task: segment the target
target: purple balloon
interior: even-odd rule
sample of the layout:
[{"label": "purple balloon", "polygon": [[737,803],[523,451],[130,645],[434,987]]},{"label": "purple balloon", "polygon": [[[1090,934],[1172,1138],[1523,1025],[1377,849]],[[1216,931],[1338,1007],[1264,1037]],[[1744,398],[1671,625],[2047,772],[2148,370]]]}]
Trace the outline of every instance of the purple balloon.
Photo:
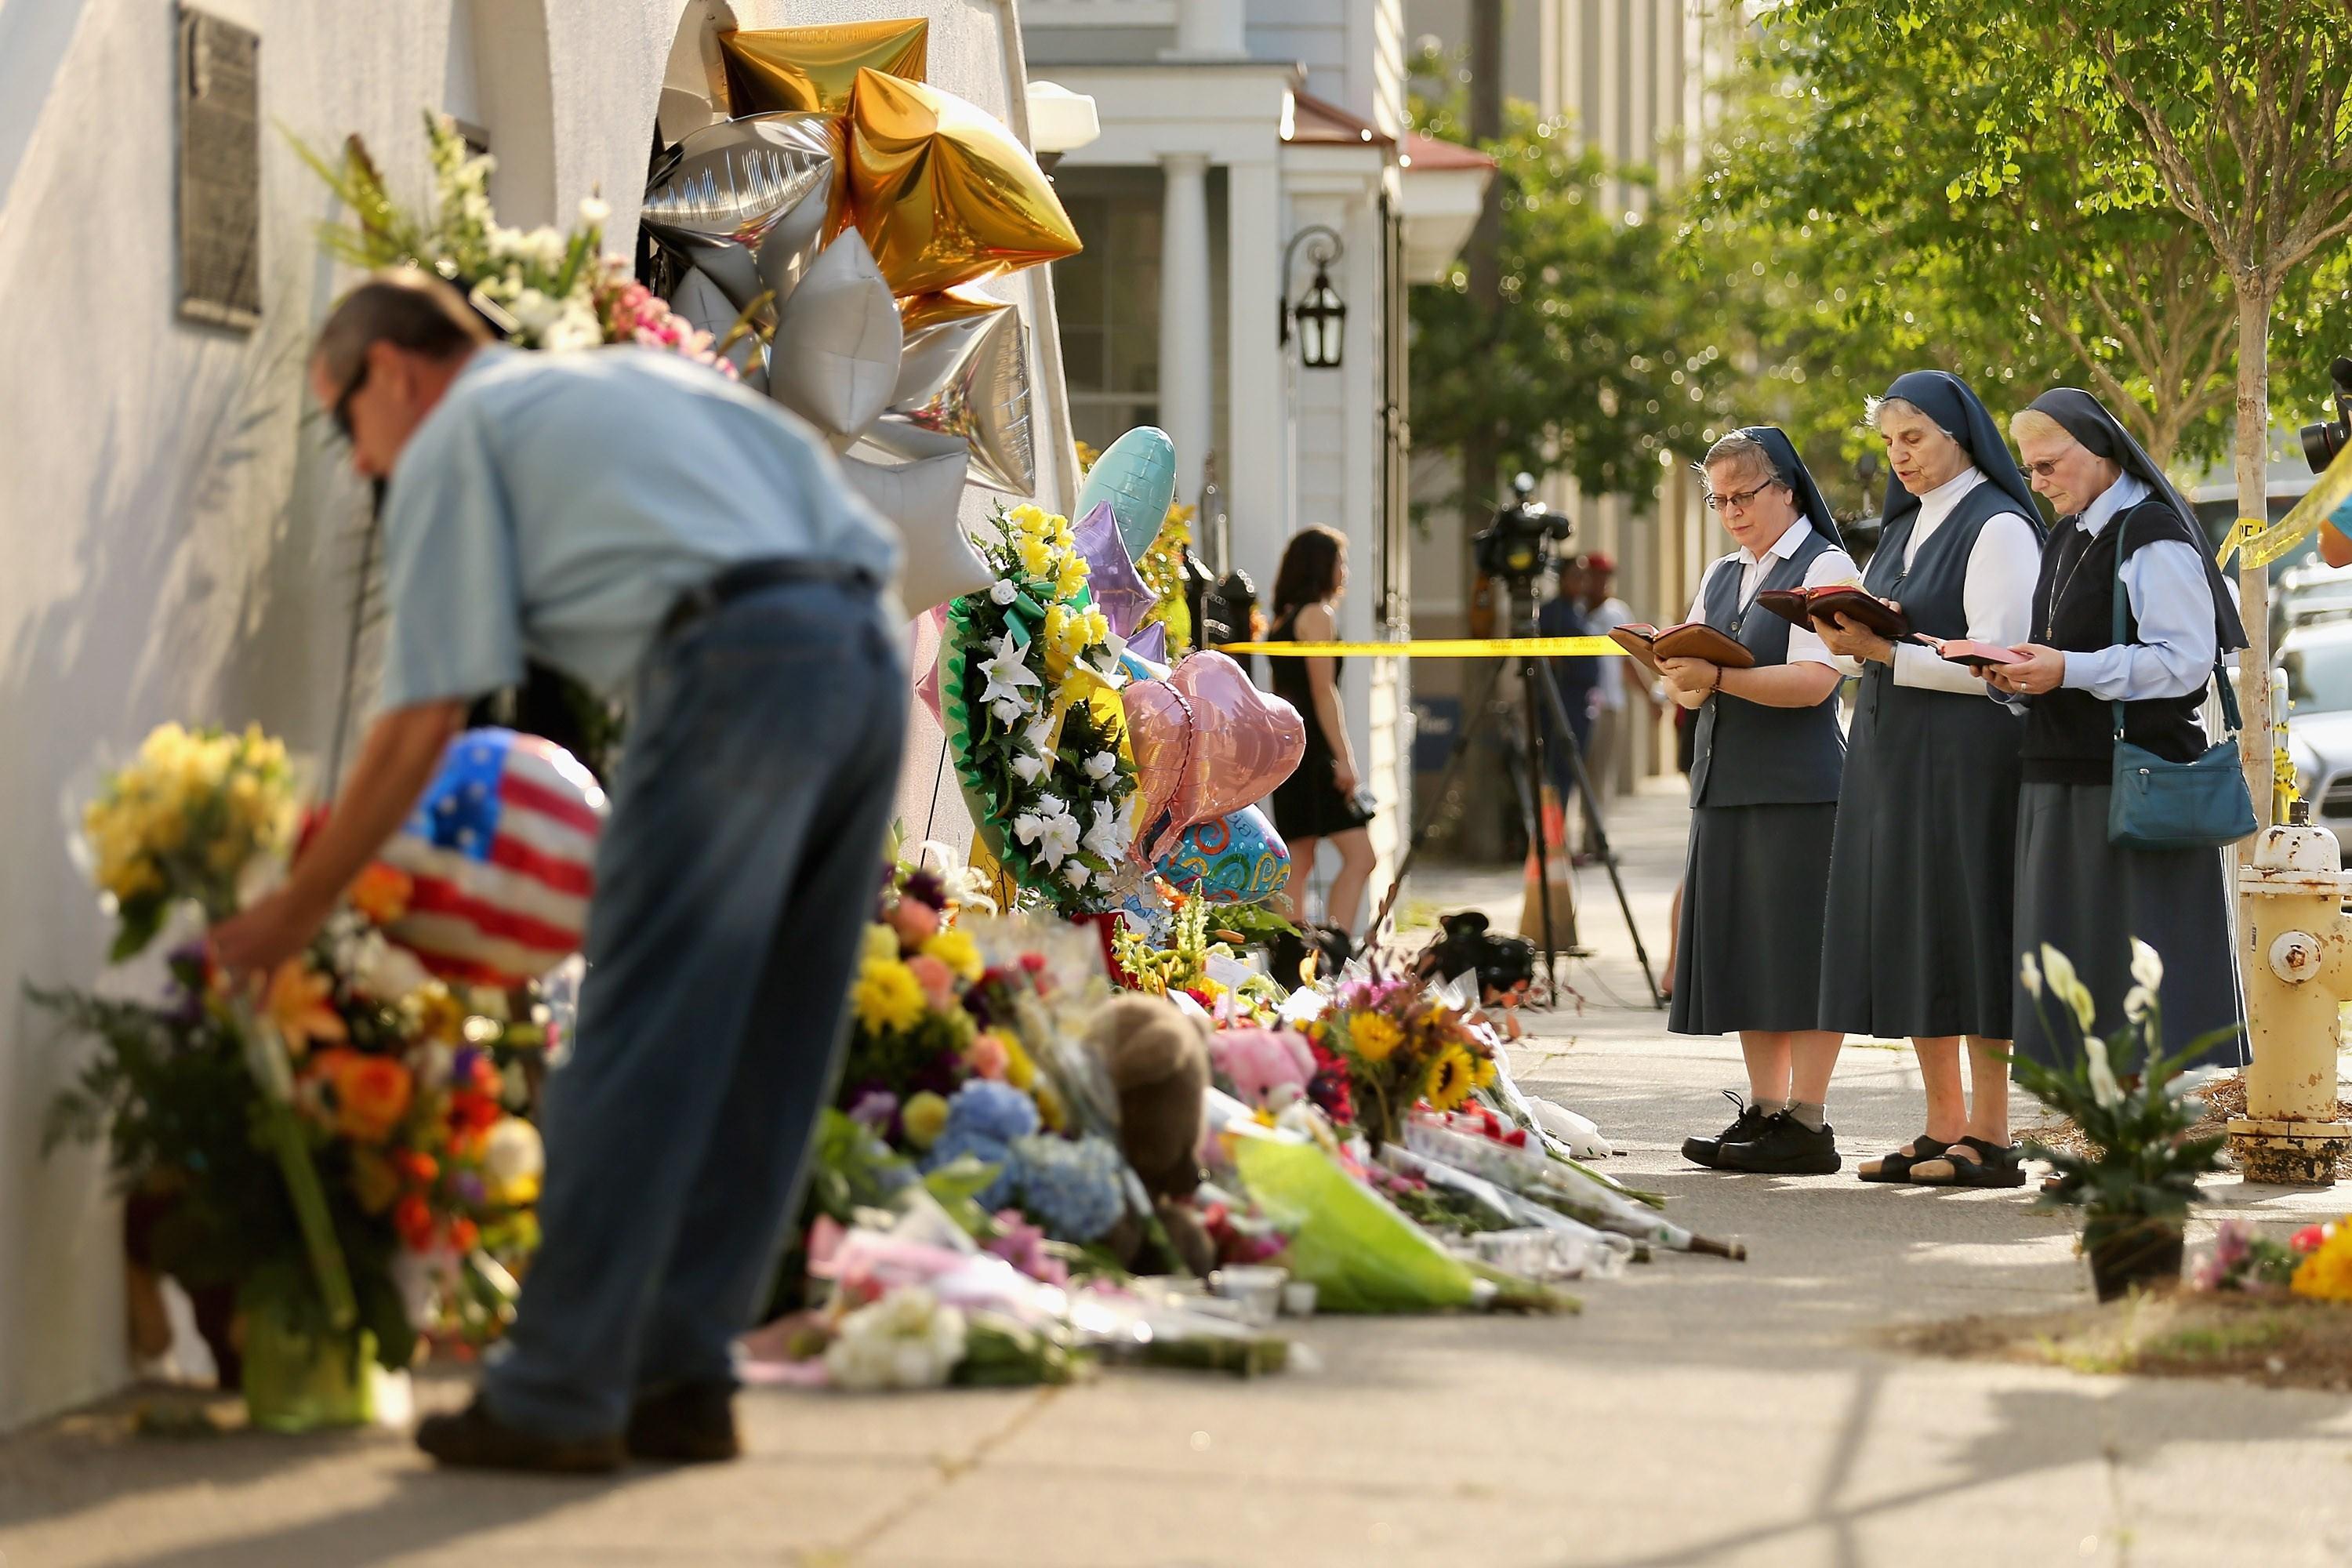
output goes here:
[{"label": "purple balloon", "polygon": [[1167,660],[1167,631],[1164,622],[1151,622],[1127,640],[1129,650],[1141,658],[1155,664],[1165,664]]},{"label": "purple balloon", "polygon": [[1157,599],[1140,577],[1121,540],[1110,503],[1105,500],[1087,511],[1073,528],[1076,549],[1089,567],[1089,588],[1094,601],[1103,611],[1113,633],[1123,639],[1131,637]]}]

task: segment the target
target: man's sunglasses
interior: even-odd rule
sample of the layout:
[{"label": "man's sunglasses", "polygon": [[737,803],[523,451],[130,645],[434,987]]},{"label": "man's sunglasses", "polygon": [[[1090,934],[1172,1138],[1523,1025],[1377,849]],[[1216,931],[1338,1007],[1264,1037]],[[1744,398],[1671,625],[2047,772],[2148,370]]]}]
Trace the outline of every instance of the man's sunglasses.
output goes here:
[{"label": "man's sunglasses", "polygon": [[348,444],[354,440],[350,416],[351,405],[357,394],[363,388],[369,377],[369,363],[363,359],[359,370],[336,398],[330,411],[334,426],[344,442]]}]

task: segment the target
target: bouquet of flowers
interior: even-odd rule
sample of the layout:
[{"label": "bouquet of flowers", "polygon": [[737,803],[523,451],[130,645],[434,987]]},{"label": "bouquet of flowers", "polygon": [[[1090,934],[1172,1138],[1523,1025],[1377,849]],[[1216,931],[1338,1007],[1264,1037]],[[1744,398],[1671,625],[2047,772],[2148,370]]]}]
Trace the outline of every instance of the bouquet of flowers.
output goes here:
[{"label": "bouquet of flowers", "polygon": [[[171,955],[169,992],[160,1005],[122,1001],[67,989],[33,995],[101,1047],[52,1108],[48,1140],[107,1138],[119,1178],[163,1209],[151,1240],[154,1265],[195,1289],[232,1290],[245,1320],[248,1367],[266,1359],[257,1346],[327,1363],[367,1352],[387,1369],[407,1365],[424,1330],[479,1342],[509,1317],[513,1274],[537,1243],[533,1215],[541,1161],[537,1130],[511,1110],[528,1099],[523,1073],[499,1065],[489,1043],[506,1034],[503,996],[484,1012],[433,979],[355,906],[338,911],[308,951],[284,963],[251,993],[231,985],[196,944]],[[237,883],[282,846],[297,816],[283,747],[254,731],[236,738],[166,725],[150,735],[137,760],[108,779],[86,816],[93,875],[117,908],[119,957],[142,949],[178,903],[194,900],[212,919],[234,910]],[[351,1415],[266,1409],[254,1391],[303,1383],[264,1373],[247,1384],[259,1420],[290,1426]],[[396,908],[395,892],[363,879],[357,903]]]},{"label": "bouquet of flowers", "polygon": [[322,225],[320,241],[331,256],[362,268],[416,264],[457,284],[519,347],[561,349],[631,342],[683,355],[733,379],[736,367],[719,355],[711,334],[692,328],[635,279],[629,260],[603,252],[603,226],[611,215],[608,205],[594,196],[582,201],[575,227],[520,229],[499,224],[487,191],[494,159],[471,152],[449,116],[427,114],[425,122],[433,184],[433,199],[425,213],[411,212],[393,197],[381,172],[357,137],[347,140],[341,162],[331,163],[297,139],[296,151],[352,212],[349,225]]},{"label": "bouquet of flowers", "polygon": [[1492,1037],[1469,1026],[1465,1010],[1416,978],[1358,966],[1340,980],[1329,1009],[1316,1025],[1321,1043],[1346,1064],[1357,1122],[1375,1149],[1398,1135],[1407,1113],[1419,1102],[1441,1112],[1455,1110],[1477,1089],[1495,1083],[1497,1072]]},{"label": "bouquet of flowers", "polygon": [[1098,911],[1114,904],[1132,837],[1131,800],[1138,787],[1118,692],[1125,678],[1108,623],[1087,594],[1088,571],[1066,520],[1030,505],[999,507],[992,519],[995,534],[981,549],[998,579],[991,589],[953,602],[944,657],[943,698],[954,763],[1001,864],[1013,883],[1071,915]]}]

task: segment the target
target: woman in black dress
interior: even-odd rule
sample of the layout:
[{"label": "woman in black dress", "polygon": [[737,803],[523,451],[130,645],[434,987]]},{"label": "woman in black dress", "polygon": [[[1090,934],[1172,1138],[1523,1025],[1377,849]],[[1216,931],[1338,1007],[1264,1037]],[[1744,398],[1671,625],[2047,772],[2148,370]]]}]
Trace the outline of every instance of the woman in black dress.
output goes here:
[{"label": "woman in black dress", "polygon": [[[1290,777],[1276,787],[1272,801],[1275,824],[1292,853],[1293,872],[1288,887],[1291,920],[1305,926],[1307,889],[1319,846],[1328,838],[1339,852],[1341,863],[1326,900],[1326,921],[1352,934],[1360,901],[1376,861],[1366,826],[1373,813],[1360,799],[1360,782],[1339,698],[1340,658],[1277,657],[1269,659],[1274,693],[1292,704],[1307,721],[1304,758]],[[1346,538],[1328,527],[1310,526],[1289,540],[1274,585],[1268,641],[1329,641],[1337,636],[1336,608],[1346,585]]]},{"label": "woman in black dress", "polygon": [[[2021,1186],[2025,1178],[2008,1129],[2008,1055],[2011,1035],[2013,880],[2023,721],[1979,678],[1925,646],[1891,642],[1841,616],[1834,626],[1815,622],[1831,650],[1855,661],[1863,680],[1849,736],[1825,911],[1821,1026],[1864,1037],[1911,1037],[1926,1091],[1925,1131],[1906,1147],[1860,1167],[1863,1181],[1950,1185]],[[1903,606],[1915,633],[2012,647],[2027,637],[2041,551],[2040,512],[1991,416],[1963,381],[1940,371],[1901,375],[1870,411],[1892,461],[1883,531],[1863,586]],[[1970,1065],[1966,1093],[1960,1066],[1964,1038]]]}]

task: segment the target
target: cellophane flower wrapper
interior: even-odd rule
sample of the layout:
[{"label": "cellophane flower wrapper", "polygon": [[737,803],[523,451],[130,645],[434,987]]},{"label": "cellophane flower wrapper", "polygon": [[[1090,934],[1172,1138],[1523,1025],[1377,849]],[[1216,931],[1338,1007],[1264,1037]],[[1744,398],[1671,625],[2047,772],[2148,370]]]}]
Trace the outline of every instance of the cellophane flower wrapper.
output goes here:
[{"label": "cellophane flower wrapper", "polygon": [[1280,1260],[1293,1278],[1317,1286],[1318,1310],[1360,1313],[1417,1312],[1472,1307],[1482,1296],[1474,1272],[1366,1184],[1347,1175],[1324,1151],[1308,1143],[1243,1135],[1232,1140],[1237,1174],[1252,1197],[1293,1235]]}]

